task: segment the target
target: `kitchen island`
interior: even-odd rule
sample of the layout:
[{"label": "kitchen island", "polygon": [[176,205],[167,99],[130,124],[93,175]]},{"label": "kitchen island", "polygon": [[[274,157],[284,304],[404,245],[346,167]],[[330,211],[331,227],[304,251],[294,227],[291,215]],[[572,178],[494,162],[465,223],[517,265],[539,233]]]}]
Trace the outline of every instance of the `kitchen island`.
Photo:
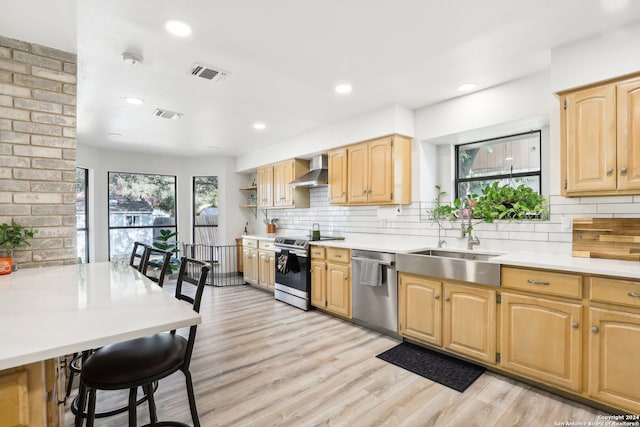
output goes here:
[{"label": "kitchen island", "polygon": [[11,398],[0,403],[0,425],[7,425],[4,417],[31,425],[57,425],[54,417],[46,407],[45,400],[55,400],[53,389],[56,364],[55,358],[76,352],[134,338],[201,323],[201,316],[123,261],[25,269],[0,277],[0,321],[3,326],[0,330],[0,390],[7,390]]}]

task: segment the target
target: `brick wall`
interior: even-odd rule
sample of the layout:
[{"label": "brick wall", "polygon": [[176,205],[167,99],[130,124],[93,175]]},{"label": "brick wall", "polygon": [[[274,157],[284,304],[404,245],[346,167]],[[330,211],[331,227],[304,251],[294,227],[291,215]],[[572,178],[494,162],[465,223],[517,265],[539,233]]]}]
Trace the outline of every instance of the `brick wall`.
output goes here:
[{"label": "brick wall", "polygon": [[28,249],[14,252],[14,261],[23,267],[76,263],[75,172],[76,160],[76,58],[75,54],[0,36],[0,223],[14,221],[25,226],[31,226],[39,231]]}]

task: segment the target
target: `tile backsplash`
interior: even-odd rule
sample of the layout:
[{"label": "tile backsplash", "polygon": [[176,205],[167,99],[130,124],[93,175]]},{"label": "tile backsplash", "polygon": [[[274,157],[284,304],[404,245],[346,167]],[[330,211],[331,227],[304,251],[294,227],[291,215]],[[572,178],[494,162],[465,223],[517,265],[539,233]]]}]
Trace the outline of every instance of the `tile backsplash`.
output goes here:
[{"label": "tile backsplash", "polygon": [[[402,236],[424,236],[426,245],[436,245],[439,238],[439,227],[436,221],[429,219],[426,210],[433,206],[431,202],[415,202],[409,205],[384,207],[372,206],[334,206],[328,204],[328,187],[310,189],[311,199],[311,208],[299,209],[267,210],[268,216],[278,218],[278,233],[304,236],[309,233],[314,223],[319,223],[322,235],[336,234],[345,235],[360,233]],[[578,217],[604,217],[609,218],[640,217],[640,196],[566,198],[558,195],[549,196],[550,219],[546,221],[500,221],[490,224],[481,222],[474,225],[474,232],[482,241],[476,250],[506,251],[511,250],[531,252],[539,251],[570,254],[572,243],[572,219]],[[466,240],[460,237],[460,221],[448,221],[441,224],[440,239],[447,241],[445,247],[454,248],[466,248]],[[266,232],[263,224],[264,212],[259,212],[255,232]]]}]

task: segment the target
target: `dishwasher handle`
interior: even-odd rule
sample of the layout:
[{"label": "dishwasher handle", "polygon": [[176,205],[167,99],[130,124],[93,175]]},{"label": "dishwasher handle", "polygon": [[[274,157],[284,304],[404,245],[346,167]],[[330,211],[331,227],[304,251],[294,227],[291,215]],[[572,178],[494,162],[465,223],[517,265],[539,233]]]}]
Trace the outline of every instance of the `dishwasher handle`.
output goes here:
[{"label": "dishwasher handle", "polygon": [[355,256],[353,256],[352,255],[351,260],[374,261],[378,262],[380,265],[385,266],[392,266],[396,263],[395,262],[391,261],[384,261],[376,260],[371,258],[367,258]]}]

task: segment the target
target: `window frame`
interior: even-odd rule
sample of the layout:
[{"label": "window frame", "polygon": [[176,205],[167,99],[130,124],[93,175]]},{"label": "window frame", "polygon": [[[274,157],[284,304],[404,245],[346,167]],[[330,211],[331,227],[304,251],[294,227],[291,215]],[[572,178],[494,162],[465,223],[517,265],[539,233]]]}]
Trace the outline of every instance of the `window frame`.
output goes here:
[{"label": "window frame", "polygon": [[[170,229],[173,231],[178,231],[178,214],[177,210],[178,204],[178,180],[177,175],[154,173],[133,172],[113,171],[107,171],[107,241],[108,259],[111,260],[111,230],[144,229]],[[110,191],[109,190],[111,173],[116,174],[143,175],[144,176],[157,176],[173,178],[174,186],[174,225],[165,225],[133,226],[111,226],[111,214],[109,205]],[[152,242],[148,244],[153,244],[153,240]]]},{"label": "window frame", "polygon": [[[198,175],[196,176],[192,176],[192,186],[191,191],[192,195],[191,199],[192,223],[192,240],[194,244],[200,243],[202,242],[196,242],[196,235],[197,237],[196,228],[203,228],[212,227],[216,229],[216,236],[219,232],[219,220],[220,218],[218,213],[218,224],[213,225],[205,224],[196,225],[196,205],[195,207],[196,199],[196,180],[199,178],[216,178],[217,184],[217,190],[219,191],[219,175]],[[219,242],[214,242],[217,244]]]},{"label": "window frame", "polygon": [[[76,166],[76,174],[79,172],[77,171],[82,169],[84,177],[84,191],[85,195],[84,204],[84,228],[79,228],[76,220],[76,246],[77,244],[77,232],[83,232],[84,236],[85,247],[84,254],[86,262],[90,262],[90,258],[89,229],[89,195],[89,170],[90,169]],[[76,196],[77,194],[78,186],[78,182],[76,180]],[[77,209],[76,211],[76,218],[77,216]],[[77,208],[77,201],[76,206]],[[76,251],[77,254],[77,248]]]},{"label": "window frame", "polygon": [[[460,198],[468,195],[467,194],[461,195],[459,193],[460,184],[470,182],[489,181],[493,182],[508,179],[527,177],[537,177],[539,184],[538,193],[542,194],[542,133],[542,129],[535,130],[479,140],[455,145],[455,170],[454,181],[455,197]],[[483,143],[491,141],[495,141],[533,134],[537,134],[539,148],[538,152],[540,168],[536,171],[497,174],[495,175],[485,175],[469,178],[460,178],[460,148],[469,145]]]}]

